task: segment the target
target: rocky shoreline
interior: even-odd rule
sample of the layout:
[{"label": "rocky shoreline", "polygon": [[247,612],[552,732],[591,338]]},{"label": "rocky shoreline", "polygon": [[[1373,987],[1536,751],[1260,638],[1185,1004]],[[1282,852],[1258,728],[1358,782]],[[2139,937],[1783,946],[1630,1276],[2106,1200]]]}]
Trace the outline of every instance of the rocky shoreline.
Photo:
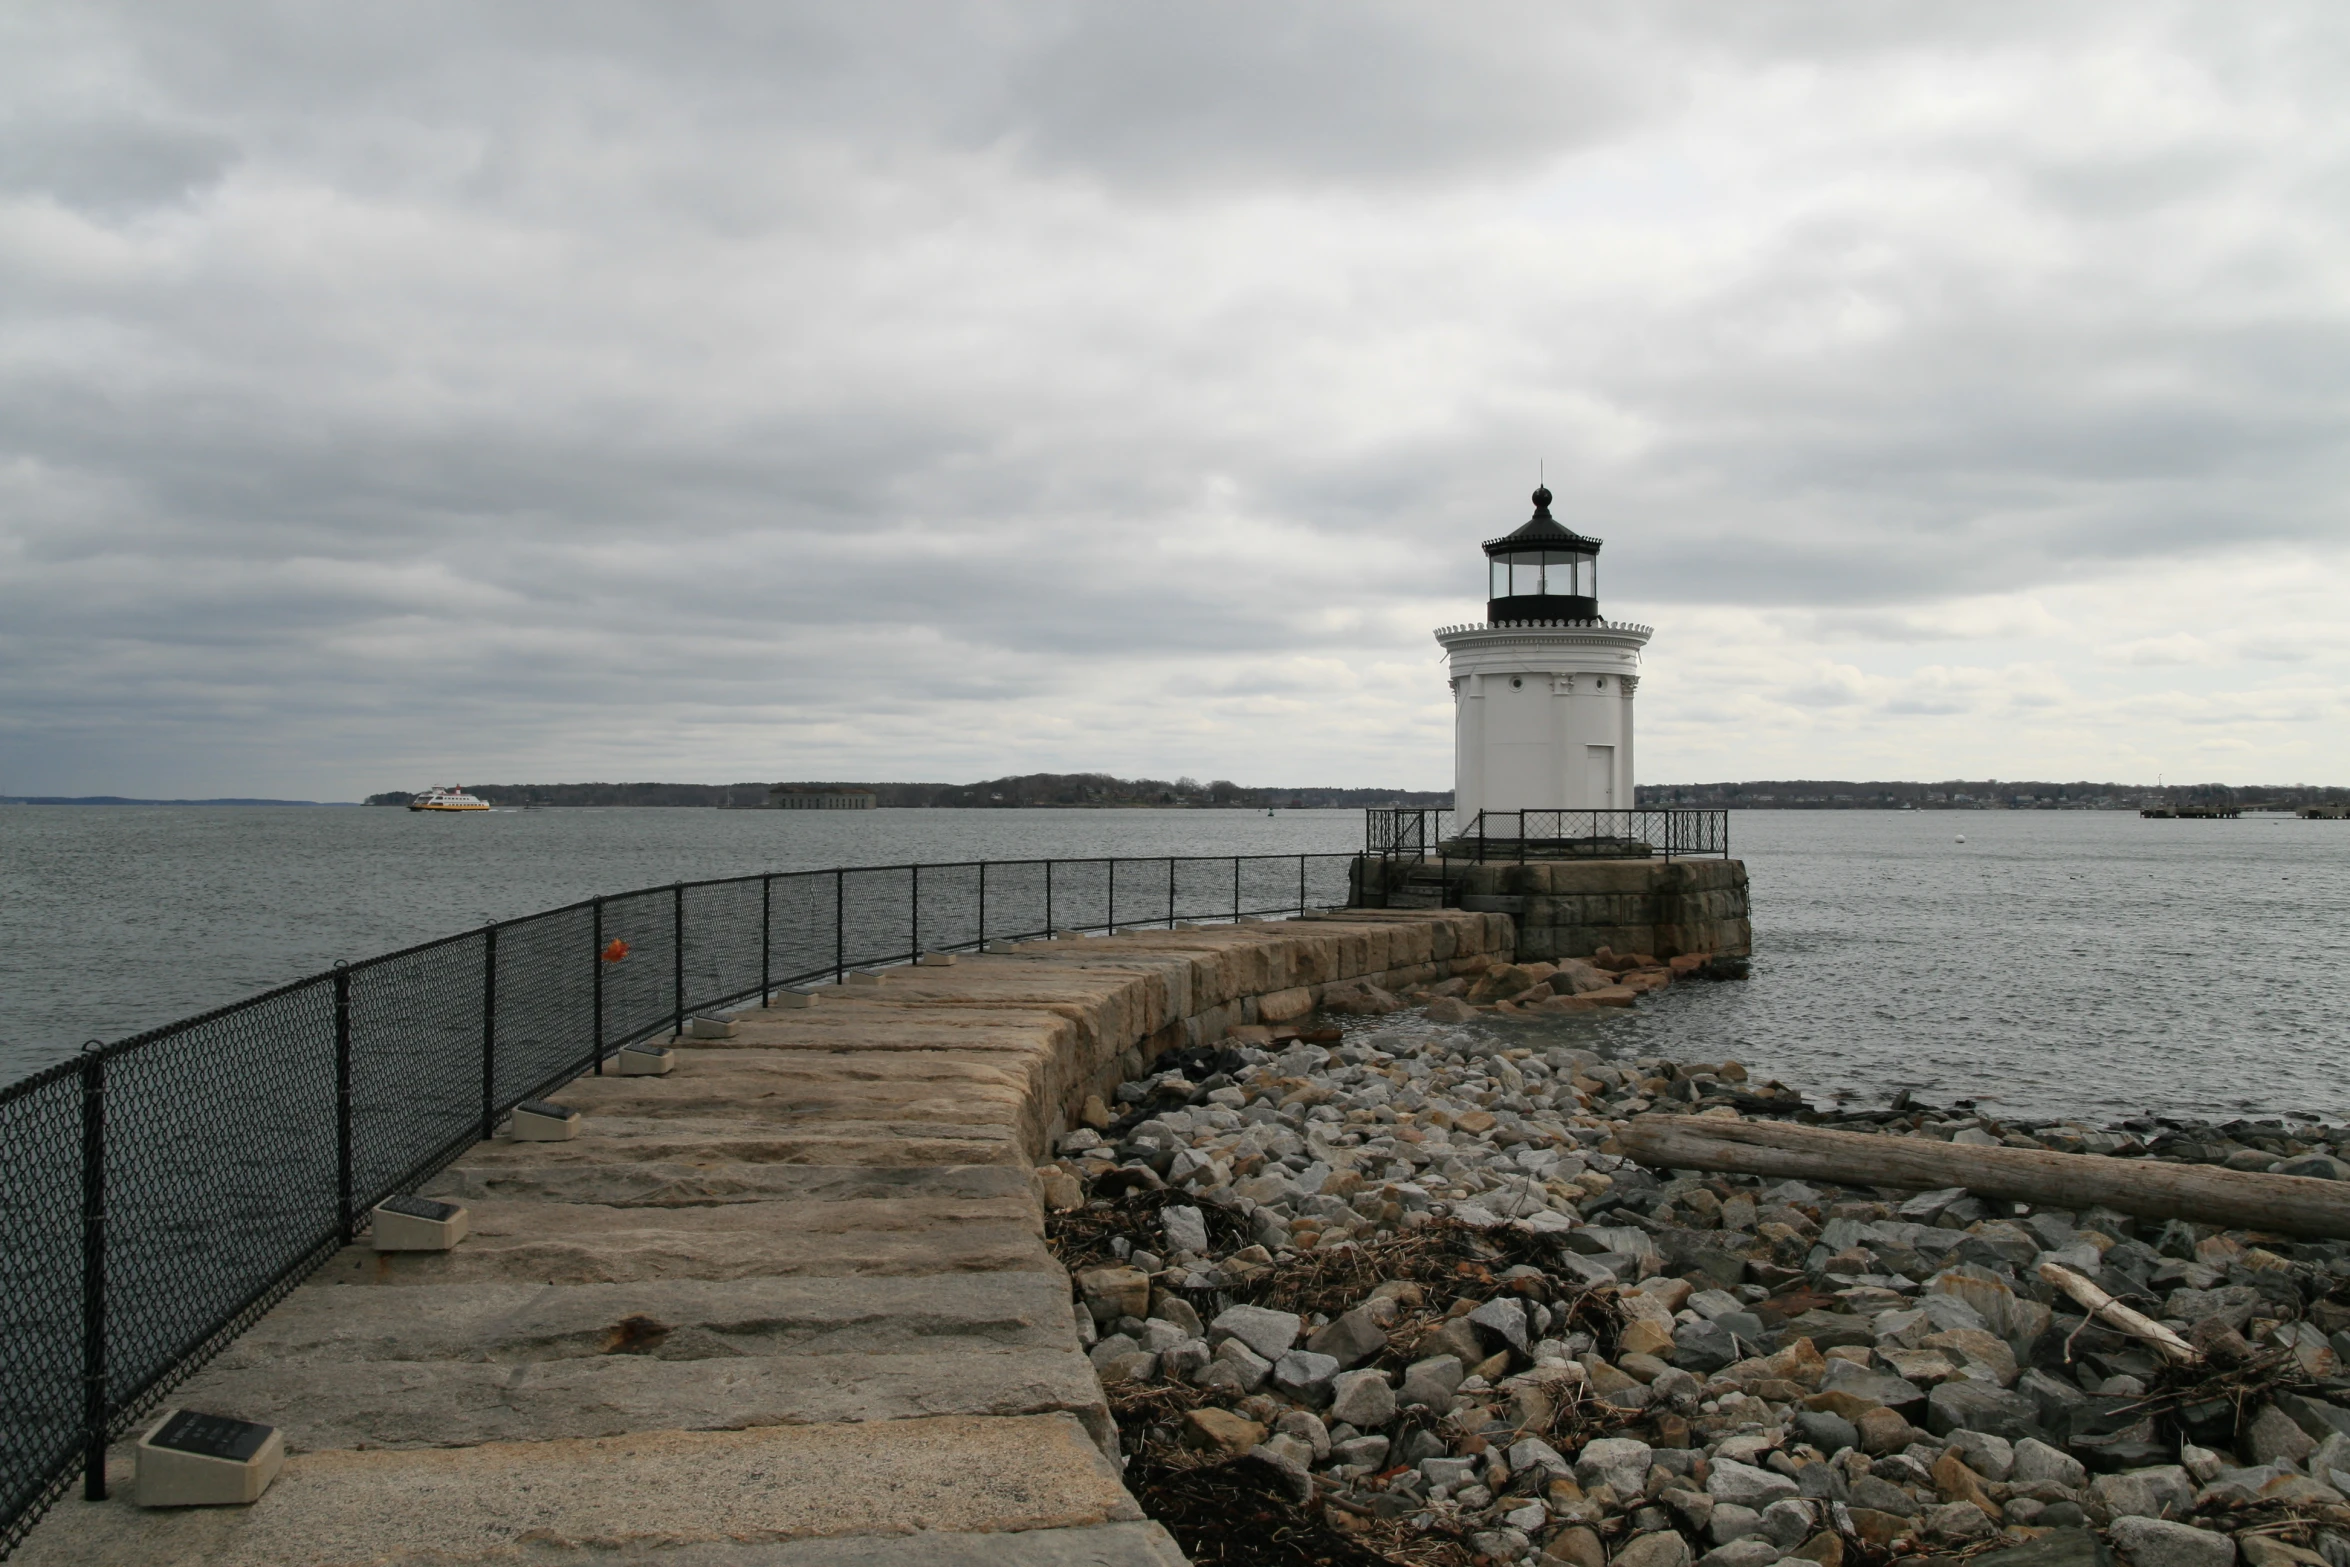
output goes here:
[{"label": "rocky shoreline", "polygon": [[[1324,996],[1329,1016],[1241,1029],[1094,1104],[1043,1173],[1053,1241],[1079,1285],[1075,1313],[1120,1424],[1134,1487],[1201,1561],[1530,1562],[1588,1567],[1818,1567],[1971,1554],[2016,1567],[2125,1558],[2138,1567],[2350,1567],[2350,1245],[1977,1198],[1643,1168],[1623,1156],[1617,1134],[1642,1111],[1796,1119],[1888,1134],[2350,1178],[2350,1131],[2296,1121],[1999,1122],[1963,1104],[1828,1112],[1734,1064],[1607,1059],[1605,1033],[1565,1046],[1545,1017],[1623,1005],[1675,981],[1737,975],[1736,964],[1602,955],[1597,963],[1497,965],[1400,998],[1359,985]],[[2192,1343],[2193,1361],[2177,1365],[2143,1337],[2088,1319],[2038,1272],[2045,1261],[2072,1270]]]}]

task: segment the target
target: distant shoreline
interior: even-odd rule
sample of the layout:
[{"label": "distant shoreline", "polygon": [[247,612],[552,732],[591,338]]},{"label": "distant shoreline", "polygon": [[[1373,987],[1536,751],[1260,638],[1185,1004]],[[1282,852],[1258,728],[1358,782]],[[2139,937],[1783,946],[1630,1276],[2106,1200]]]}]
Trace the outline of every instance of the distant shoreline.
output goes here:
[{"label": "distant shoreline", "polygon": [[0,805],[135,806],[175,806],[359,808],[360,801],[324,801],[233,797],[202,799],[145,799],[103,795],[72,797],[22,797],[0,796]]}]

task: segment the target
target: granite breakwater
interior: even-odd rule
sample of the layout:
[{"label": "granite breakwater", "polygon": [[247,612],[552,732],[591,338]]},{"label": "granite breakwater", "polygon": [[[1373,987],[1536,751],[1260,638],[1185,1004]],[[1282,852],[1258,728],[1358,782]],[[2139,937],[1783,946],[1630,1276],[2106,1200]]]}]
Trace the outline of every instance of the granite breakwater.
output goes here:
[{"label": "granite breakwater", "polygon": [[[1833,1112],[1734,1063],[1611,1058],[1602,1028],[1584,1048],[1560,1045],[1545,1015],[1635,1004],[1643,991],[1737,969],[1695,953],[1668,965],[1602,952],[1594,963],[1490,964],[1407,994],[1333,986],[1318,1013],[1231,1030],[1092,1104],[1044,1174],[1053,1242],[1075,1278],[1075,1315],[1121,1432],[1130,1489],[1202,1560],[1243,1536],[1312,1541],[1305,1560],[1653,1567],[1826,1567],[1965,1555],[2017,1566],[2126,1559],[2138,1567],[2350,1567],[2350,1243],[1928,1192],[1644,1168],[1625,1156],[1622,1133],[1643,1112],[1798,1120],[1883,1134],[2325,1177],[2350,1177],[2350,1130],[2302,1121],[1999,1121],[1963,1104]],[[2185,1357],[2076,1305],[2055,1277],[2086,1280],[2186,1346]]]}]

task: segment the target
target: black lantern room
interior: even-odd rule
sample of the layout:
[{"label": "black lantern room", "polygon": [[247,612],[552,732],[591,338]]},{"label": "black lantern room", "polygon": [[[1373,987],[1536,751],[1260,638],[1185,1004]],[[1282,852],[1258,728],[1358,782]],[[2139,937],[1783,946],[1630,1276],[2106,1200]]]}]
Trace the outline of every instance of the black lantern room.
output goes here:
[{"label": "black lantern room", "polygon": [[1490,570],[1489,622],[1596,620],[1599,614],[1596,591],[1596,557],[1602,541],[1578,535],[1556,521],[1549,512],[1552,493],[1545,486],[1533,491],[1534,512],[1531,519],[1511,534],[1483,543]]}]

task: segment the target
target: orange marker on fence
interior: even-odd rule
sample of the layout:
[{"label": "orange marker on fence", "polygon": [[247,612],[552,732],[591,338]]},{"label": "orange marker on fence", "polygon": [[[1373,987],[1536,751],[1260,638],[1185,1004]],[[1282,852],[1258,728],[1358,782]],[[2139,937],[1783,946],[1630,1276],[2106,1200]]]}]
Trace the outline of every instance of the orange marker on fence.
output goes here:
[{"label": "orange marker on fence", "polygon": [[631,949],[628,943],[619,938],[614,938],[604,946],[600,955],[603,962],[610,964],[617,964],[627,956]]}]

